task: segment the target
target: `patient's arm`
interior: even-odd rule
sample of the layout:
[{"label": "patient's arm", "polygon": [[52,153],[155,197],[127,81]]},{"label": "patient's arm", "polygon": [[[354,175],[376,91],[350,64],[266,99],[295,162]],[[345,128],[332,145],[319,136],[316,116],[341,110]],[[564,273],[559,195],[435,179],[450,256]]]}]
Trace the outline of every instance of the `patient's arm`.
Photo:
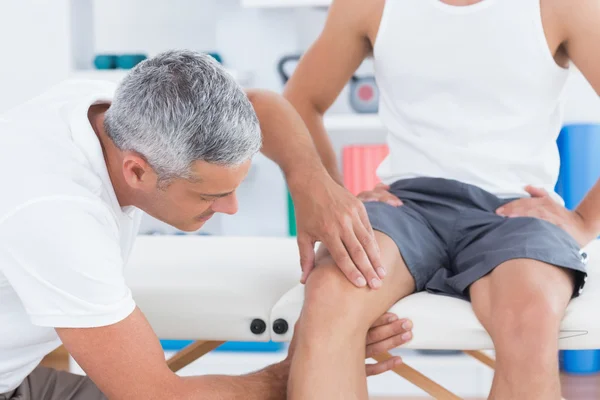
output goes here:
[{"label": "patient's arm", "polygon": [[[569,0],[544,0],[549,3],[546,9],[548,21],[553,22],[550,26],[557,29],[550,31],[558,35],[559,51],[563,51],[578,68],[600,96],[600,53],[597,48],[600,41],[600,3],[595,0],[580,0],[575,8]],[[544,189],[529,187],[525,189],[531,194],[531,198],[519,199],[501,207],[497,212],[502,215],[516,217],[528,216],[543,219],[559,226],[572,235],[581,247],[586,245],[600,234],[600,179],[589,192],[574,211],[569,210],[554,201]]]},{"label": "patient's arm", "polygon": [[[159,398],[163,399],[274,400],[282,400],[286,398],[286,391],[291,354],[284,361],[270,366],[260,371],[241,376],[220,376],[216,375],[192,377],[179,377],[168,368],[159,341],[142,312],[137,307],[129,317],[113,325],[95,328],[56,328],[57,332],[66,348],[95,384],[111,399],[142,399]],[[367,355],[377,354],[399,346],[409,339],[402,339],[403,334],[410,331],[410,322],[407,330],[403,326],[406,320],[399,320],[391,314],[385,314],[374,323],[367,337]],[[389,370],[401,360],[397,357],[386,362],[367,366],[367,375],[375,375]]]},{"label": "patient's arm", "polygon": [[[595,0],[580,0],[575,7],[569,0],[561,0],[564,27],[565,37],[564,46],[569,57],[590,83],[600,96],[600,53],[599,49],[600,37],[600,3]],[[600,179],[577,208],[577,213],[582,217],[589,232],[589,241],[600,235]]]}]

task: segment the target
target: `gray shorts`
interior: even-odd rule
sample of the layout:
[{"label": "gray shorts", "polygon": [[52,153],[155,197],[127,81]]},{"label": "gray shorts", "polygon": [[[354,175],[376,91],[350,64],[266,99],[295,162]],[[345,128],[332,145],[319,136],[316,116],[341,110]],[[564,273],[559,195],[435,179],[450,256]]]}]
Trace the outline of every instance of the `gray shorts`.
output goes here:
[{"label": "gray shorts", "polygon": [[0,400],[105,400],[107,399],[93,382],[86,376],[82,376],[63,371],[59,371],[49,368],[39,366],[23,381],[19,387],[10,393],[0,394]]},{"label": "gray shorts", "polygon": [[468,300],[470,285],[491,272],[495,267],[511,259],[524,258],[536,260],[575,271],[575,284],[574,297],[581,293],[586,277],[585,256],[572,236],[554,224],[531,217],[508,218],[496,215],[495,210],[512,199],[502,199],[478,187],[451,180],[436,178],[416,178],[398,181],[391,185],[390,191],[404,202],[404,206],[396,207],[380,202],[369,202],[365,204],[373,229],[384,233],[396,243],[406,264],[416,283],[416,290],[452,296]]}]

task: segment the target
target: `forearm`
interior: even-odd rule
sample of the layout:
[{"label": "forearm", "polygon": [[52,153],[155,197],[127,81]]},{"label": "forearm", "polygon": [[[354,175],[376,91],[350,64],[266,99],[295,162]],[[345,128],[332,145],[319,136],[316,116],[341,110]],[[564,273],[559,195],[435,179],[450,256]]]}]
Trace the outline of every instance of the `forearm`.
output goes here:
[{"label": "forearm", "polygon": [[177,398],[192,399],[235,400],[241,399],[252,400],[285,400],[287,395],[287,384],[289,369],[289,364],[286,362],[281,362],[254,373],[241,376],[230,376],[218,375],[191,377],[182,378],[181,395]]},{"label": "forearm", "polygon": [[576,209],[576,211],[584,221],[592,239],[600,235],[600,179],[588,193]]},{"label": "forearm", "polygon": [[326,171],[320,159],[311,137],[301,118],[290,103],[278,94],[261,90],[249,90],[248,96],[258,117],[263,137],[262,153],[279,165],[286,177],[288,184],[305,181],[313,174],[325,174]]},{"label": "forearm", "polygon": [[285,92],[284,96],[294,107],[301,117],[309,132],[316,147],[317,151],[322,163],[325,167],[331,177],[343,187],[343,179],[338,167],[338,161],[330,139],[326,130],[323,119],[323,113],[319,111],[316,107],[308,103],[296,99],[293,93]]},{"label": "forearm", "polygon": [[306,180],[306,174],[314,172],[326,172],[308,131],[301,118],[291,104],[280,95],[263,90],[249,90],[248,96],[258,118],[263,137],[262,153],[269,158],[277,163],[285,175],[288,182],[298,177],[299,180]]}]

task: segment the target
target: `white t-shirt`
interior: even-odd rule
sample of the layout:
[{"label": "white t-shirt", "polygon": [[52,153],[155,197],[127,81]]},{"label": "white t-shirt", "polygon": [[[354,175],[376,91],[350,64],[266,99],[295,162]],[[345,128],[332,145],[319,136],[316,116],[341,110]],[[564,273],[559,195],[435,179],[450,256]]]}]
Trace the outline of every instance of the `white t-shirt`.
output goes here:
[{"label": "white t-shirt", "polygon": [[56,86],[37,98],[0,116],[0,170],[3,189],[0,198],[0,394],[15,389],[37,365],[44,356],[59,346],[60,341],[53,327],[95,327],[113,324],[126,318],[136,308],[131,293],[124,280],[123,269],[139,227],[141,211],[132,207],[120,208],[112,186],[99,141],[87,117],[89,107],[95,103],[111,101],[115,87],[112,83],[80,80],[71,80]]}]

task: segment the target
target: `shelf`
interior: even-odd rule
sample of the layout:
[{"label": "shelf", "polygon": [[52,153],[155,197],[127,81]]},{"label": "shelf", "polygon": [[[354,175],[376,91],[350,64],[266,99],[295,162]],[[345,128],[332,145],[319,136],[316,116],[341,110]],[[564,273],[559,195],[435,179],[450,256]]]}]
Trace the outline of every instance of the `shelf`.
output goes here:
[{"label": "shelf", "polygon": [[[92,79],[99,80],[106,80],[117,83],[123,79],[129,71],[125,69],[116,69],[102,70],[90,69],[88,70],[75,70],[71,75],[72,78]],[[246,84],[250,78],[249,74],[244,74],[234,70],[225,69],[229,74],[233,76],[236,81],[242,85]]]},{"label": "shelf", "polygon": [[326,130],[330,132],[337,131],[380,131],[385,129],[378,115],[376,114],[339,114],[337,115],[329,115],[324,117],[324,123]]},{"label": "shelf", "polygon": [[332,0],[241,0],[242,6],[248,8],[270,8],[303,7],[314,7],[329,6]]}]

